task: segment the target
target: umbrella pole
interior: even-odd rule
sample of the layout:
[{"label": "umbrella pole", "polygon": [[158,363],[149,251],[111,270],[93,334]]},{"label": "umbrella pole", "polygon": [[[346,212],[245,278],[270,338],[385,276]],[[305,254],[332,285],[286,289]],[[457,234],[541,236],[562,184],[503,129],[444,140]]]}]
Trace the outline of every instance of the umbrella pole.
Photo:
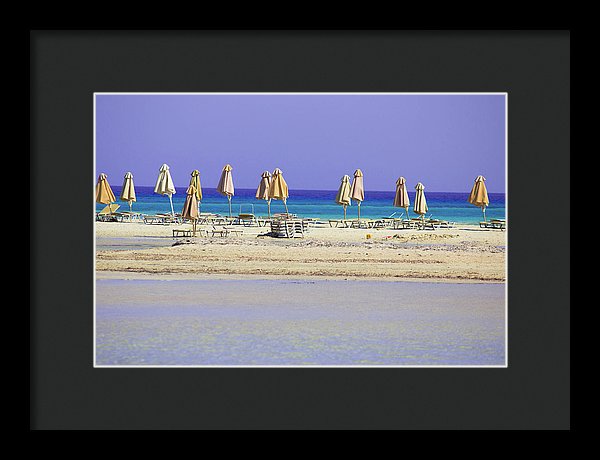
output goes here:
[{"label": "umbrella pole", "polygon": [[232,217],[231,200],[231,195],[228,195],[229,207],[229,215],[230,219]]},{"label": "umbrella pole", "polygon": [[358,219],[360,222],[360,209],[361,203],[359,200],[358,205]]},{"label": "umbrella pole", "polygon": [[407,216],[407,220],[411,219],[409,218],[409,214],[408,210],[409,208],[407,207],[405,208]]},{"label": "umbrella pole", "polygon": [[269,199],[267,200],[268,206],[268,215],[269,219],[271,217],[270,206],[271,199]]},{"label": "umbrella pole", "polygon": [[172,195],[170,194],[168,195],[169,197],[172,213],[173,218],[175,216],[172,200]]},{"label": "umbrella pole", "polygon": [[482,206],[483,218],[484,222],[486,221],[485,212],[485,206]]},{"label": "umbrella pole", "polygon": [[345,205],[343,206],[344,216],[344,220],[346,220],[346,212],[347,206]]},{"label": "umbrella pole", "polygon": [[284,200],[283,200],[286,211],[287,217],[289,217],[289,212],[287,206],[285,198]]}]

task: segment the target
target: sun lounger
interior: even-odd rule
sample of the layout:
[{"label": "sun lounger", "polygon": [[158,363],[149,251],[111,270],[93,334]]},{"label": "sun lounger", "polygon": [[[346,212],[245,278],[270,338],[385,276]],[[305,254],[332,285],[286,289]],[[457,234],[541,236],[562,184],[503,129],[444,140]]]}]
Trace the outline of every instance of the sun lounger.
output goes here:
[{"label": "sun lounger", "polygon": [[239,229],[235,229],[229,226],[225,226],[217,227],[213,225],[212,228],[212,236],[218,235],[222,237],[227,237],[232,234],[236,236],[241,236],[239,235],[243,234],[243,230]]},{"label": "sun lounger", "polygon": [[418,229],[424,230],[426,229],[435,230],[436,228],[436,222],[433,220],[423,220],[422,222],[418,224]]},{"label": "sun lounger", "polygon": [[259,227],[266,227],[272,220],[273,219],[267,218],[257,218],[257,223]]},{"label": "sun lounger", "polygon": [[193,230],[191,229],[173,229],[172,231],[174,239],[176,237],[191,237],[193,233]]},{"label": "sun lounger", "polygon": [[183,219],[178,215],[174,216],[170,214],[157,214],[155,215],[145,215],[142,217],[144,224],[159,224],[164,225],[175,224],[179,224],[183,223]]},{"label": "sun lounger", "polygon": [[493,220],[489,221],[480,222],[480,228],[505,230],[506,228],[506,221],[503,219],[491,219]]},{"label": "sun lounger", "polygon": [[125,222],[127,221],[132,222],[135,220],[142,220],[142,215],[141,213],[126,211],[124,211],[119,213],[121,222]]},{"label": "sun lounger", "polygon": [[272,215],[273,220],[274,219],[296,219],[297,217],[297,215],[296,214],[286,213],[276,213]]},{"label": "sun lounger", "polygon": [[452,228],[455,226],[455,222],[446,221],[446,220],[433,219],[429,219],[425,222],[432,224],[435,228]]},{"label": "sun lounger", "polygon": [[385,220],[387,219],[375,219],[377,220],[373,220],[371,228],[385,228],[389,226],[387,221]]},{"label": "sun lounger", "polygon": [[117,221],[117,216],[115,215],[116,211],[120,208],[120,204],[113,203],[106,206],[100,211],[96,215],[96,220],[101,221]]},{"label": "sun lounger", "polygon": [[287,220],[273,220],[271,223],[271,236],[278,237],[293,238],[297,236],[300,237],[304,237],[304,233],[308,230],[309,223],[300,219],[289,219]]},{"label": "sun lounger", "polygon": [[[174,229],[172,230],[173,238],[182,237],[190,237],[194,236],[194,233],[192,228],[186,228],[184,229]],[[196,235],[203,236],[208,236],[208,232],[204,229],[197,228],[196,231]]]},{"label": "sun lounger", "polygon": [[350,220],[338,219],[330,219],[328,220],[330,228],[331,226],[332,228],[334,223],[335,225],[335,227],[342,227],[346,228],[349,226]]},{"label": "sun lounger", "polygon": [[247,213],[245,214],[239,214],[236,219],[235,223],[245,226],[254,226],[254,225],[258,226],[258,222],[256,216],[253,214]]},{"label": "sun lounger", "polygon": [[351,228],[369,228],[368,223],[370,221],[363,219],[361,220],[355,219],[347,221],[346,220],[346,225],[350,227]]}]

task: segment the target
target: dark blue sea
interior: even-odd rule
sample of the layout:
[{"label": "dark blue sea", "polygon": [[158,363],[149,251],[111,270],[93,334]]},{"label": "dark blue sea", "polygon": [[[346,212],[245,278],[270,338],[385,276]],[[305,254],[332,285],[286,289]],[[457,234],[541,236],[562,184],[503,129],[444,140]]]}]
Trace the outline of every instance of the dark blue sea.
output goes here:
[{"label": "dark blue sea", "polygon": [[[427,215],[435,218],[462,223],[476,223],[482,220],[482,210],[466,202],[470,193],[426,192],[425,194],[429,210]],[[343,208],[334,202],[337,190],[322,191],[318,190],[289,190],[290,195],[287,201],[289,212],[294,213],[301,217],[310,217],[324,219],[343,217]],[[361,217],[372,219],[391,216],[398,217],[401,213],[405,213],[404,209],[393,207],[395,191],[365,191],[365,198],[360,207]],[[145,214],[153,214],[159,212],[170,212],[169,197],[153,194],[153,187],[143,186],[136,186],[137,202],[133,203],[131,210]],[[232,215],[251,212],[258,216],[267,216],[267,202],[255,199],[255,189],[235,189],[235,195],[232,199]],[[211,188],[204,188],[200,212],[208,212],[225,215],[229,214],[228,199]],[[490,204],[486,211],[486,218],[505,218],[505,195],[501,193],[489,193]],[[174,212],[182,212],[186,188],[177,187],[173,200]],[[274,200],[271,203],[271,213],[286,212],[282,202]],[[347,218],[351,219],[357,216],[358,206],[353,202],[347,209]],[[122,186],[112,186],[113,191],[118,200]],[[125,211],[129,209],[128,203],[118,201],[121,206],[120,211]],[[409,191],[409,197],[412,205],[415,195]],[[417,217],[410,207],[408,217]],[[97,211],[101,210],[105,205],[96,204]]]}]

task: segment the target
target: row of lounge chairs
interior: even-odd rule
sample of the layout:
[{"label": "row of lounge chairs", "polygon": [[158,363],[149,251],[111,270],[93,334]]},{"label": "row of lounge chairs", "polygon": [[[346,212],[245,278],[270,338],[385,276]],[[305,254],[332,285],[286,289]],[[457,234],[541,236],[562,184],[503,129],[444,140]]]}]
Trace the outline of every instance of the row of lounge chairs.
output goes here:
[{"label": "row of lounge chairs", "polygon": [[393,220],[389,219],[349,219],[329,219],[328,221],[330,227],[355,228],[383,228],[391,226]]},{"label": "row of lounge chairs", "polygon": [[366,219],[354,219],[350,220],[338,219],[332,219],[328,220],[330,227],[357,228],[374,229],[380,228],[405,229],[430,229],[434,230],[437,228],[453,228],[457,223],[438,219],[433,219],[429,217],[425,219],[417,218],[408,219],[396,218]]},{"label": "row of lounge chairs", "polygon": [[96,221],[113,222],[129,222],[142,219],[142,214],[135,212],[118,212],[120,205],[115,203],[108,205],[96,214]]},{"label": "row of lounge chairs", "polygon": [[[203,237],[213,236],[227,237],[231,235],[237,236],[241,236],[243,234],[243,230],[234,228],[230,226],[210,226],[213,227],[209,229],[205,228],[196,228],[196,235]],[[173,238],[182,237],[192,237],[194,233],[192,228],[187,228],[181,229],[172,229]]]},{"label": "row of lounge chairs", "polygon": [[[271,234],[290,238],[296,235],[302,235],[312,225],[327,224],[331,227],[366,229],[388,228],[397,229],[423,229],[452,228],[456,226],[455,222],[437,219],[433,219],[431,215],[426,218],[418,218],[404,219],[400,217],[386,217],[378,219],[330,219],[326,222],[310,219],[298,219],[295,214],[276,213],[270,218],[257,217],[253,214],[242,214],[232,217],[227,217],[209,213],[200,215],[197,225],[225,226],[238,225],[249,227],[253,226],[264,227],[271,224]],[[177,224],[182,224],[186,222],[180,213],[173,215],[169,213],[159,213],[152,215],[145,215],[134,212],[117,212],[120,206],[112,203],[96,214],[96,220],[101,221],[126,222],[141,221],[147,224],[158,224],[162,225]],[[506,230],[506,223],[505,219],[494,219],[478,223],[481,228]],[[174,229],[174,234],[180,231]]]}]

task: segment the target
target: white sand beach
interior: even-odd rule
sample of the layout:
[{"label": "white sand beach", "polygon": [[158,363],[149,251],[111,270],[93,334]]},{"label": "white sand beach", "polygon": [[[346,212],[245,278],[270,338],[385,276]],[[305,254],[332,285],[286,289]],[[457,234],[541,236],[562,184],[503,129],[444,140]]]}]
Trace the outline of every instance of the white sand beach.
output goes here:
[{"label": "white sand beach", "polygon": [[[265,235],[270,228],[237,226],[243,233],[239,235],[186,238],[172,238],[172,229],[191,227],[187,225],[151,225],[140,223],[96,222],[96,272],[98,278],[134,279],[152,277],[164,279],[224,278],[245,279],[249,278],[356,279],[390,281],[404,280],[454,282],[502,283],[506,281],[506,255],[507,231],[483,229],[473,225],[457,225],[456,228],[429,230],[358,229],[329,227],[311,228],[304,238],[275,238]],[[184,244],[173,245],[177,241]]]}]

